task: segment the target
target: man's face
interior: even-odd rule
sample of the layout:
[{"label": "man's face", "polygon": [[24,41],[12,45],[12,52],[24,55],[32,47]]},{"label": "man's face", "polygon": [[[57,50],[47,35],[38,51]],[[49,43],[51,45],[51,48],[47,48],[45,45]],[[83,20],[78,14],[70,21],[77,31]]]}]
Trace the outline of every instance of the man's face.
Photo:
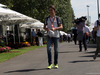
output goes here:
[{"label": "man's face", "polygon": [[51,14],[55,14],[55,10],[53,8],[49,8],[49,13]]}]

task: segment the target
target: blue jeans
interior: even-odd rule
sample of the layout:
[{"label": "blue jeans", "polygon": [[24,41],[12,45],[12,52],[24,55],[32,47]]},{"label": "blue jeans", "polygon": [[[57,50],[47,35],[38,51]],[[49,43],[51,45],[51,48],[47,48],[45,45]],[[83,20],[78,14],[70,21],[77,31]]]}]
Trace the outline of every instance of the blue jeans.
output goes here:
[{"label": "blue jeans", "polygon": [[58,64],[58,50],[59,38],[52,37],[52,38],[48,36],[47,37],[47,48],[48,60],[49,65],[52,64],[52,58],[51,49],[51,45],[54,44],[54,65]]}]

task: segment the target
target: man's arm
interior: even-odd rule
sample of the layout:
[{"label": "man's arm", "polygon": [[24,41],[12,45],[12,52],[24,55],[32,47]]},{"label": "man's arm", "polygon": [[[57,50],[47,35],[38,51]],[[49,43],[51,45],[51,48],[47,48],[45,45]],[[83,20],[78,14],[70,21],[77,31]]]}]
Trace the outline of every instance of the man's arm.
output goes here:
[{"label": "man's arm", "polygon": [[44,24],[44,30],[49,31],[49,30],[50,29],[46,28],[46,24]]},{"label": "man's arm", "polygon": [[97,31],[99,28],[99,26],[96,27],[95,25],[94,30],[95,31]]},{"label": "man's arm", "polygon": [[61,24],[58,26],[60,27],[52,28],[53,31],[63,29],[63,25]]}]

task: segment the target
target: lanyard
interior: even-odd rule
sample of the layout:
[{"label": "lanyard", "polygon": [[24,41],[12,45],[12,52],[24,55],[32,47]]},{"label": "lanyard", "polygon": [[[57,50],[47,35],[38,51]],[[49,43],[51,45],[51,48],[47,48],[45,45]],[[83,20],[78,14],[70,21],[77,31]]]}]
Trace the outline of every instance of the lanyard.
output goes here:
[{"label": "lanyard", "polygon": [[50,17],[50,21],[52,25],[52,28],[54,28],[54,25],[53,24],[55,20],[55,16],[52,22]]}]

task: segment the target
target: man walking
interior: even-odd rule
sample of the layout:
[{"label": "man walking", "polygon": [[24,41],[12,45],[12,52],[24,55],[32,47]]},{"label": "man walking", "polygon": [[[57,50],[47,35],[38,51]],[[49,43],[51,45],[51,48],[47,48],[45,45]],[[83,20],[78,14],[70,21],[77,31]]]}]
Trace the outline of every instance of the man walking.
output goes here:
[{"label": "man walking", "polygon": [[[48,61],[48,69],[51,69],[53,67],[52,60],[51,47],[52,44],[54,44],[54,67],[57,68],[58,68],[58,48],[59,38],[60,34],[59,36],[59,30],[63,28],[62,23],[60,17],[59,17],[55,15],[55,11],[56,11],[54,6],[53,5],[49,7],[49,13],[50,15],[45,19],[44,28],[47,32],[47,47]],[[51,37],[50,33],[54,33],[53,34]]]},{"label": "man walking", "polygon": [[77,34],[78,32],[77,38],[79,42],[79,52],[82,52],[82,43],[83,43],[85,51],[87,50],[87,47],[85,34],[84,31],[85,33],[84,29],[85,25],[85,21],[87,20],[85,16],[84,18],[83,16],[78,20],[80,21],[76,24],[77,30]]},{"label": "man walking", "polygon": [[[97,46],[95,54],[93,58],[95,60],[100,50],[100,19],[99,20],[96,21],[94,27],[94,31],[98,32],[96,34],[96,42]],[[100,17],[100,15],[99,13],[99,19]]]}]

